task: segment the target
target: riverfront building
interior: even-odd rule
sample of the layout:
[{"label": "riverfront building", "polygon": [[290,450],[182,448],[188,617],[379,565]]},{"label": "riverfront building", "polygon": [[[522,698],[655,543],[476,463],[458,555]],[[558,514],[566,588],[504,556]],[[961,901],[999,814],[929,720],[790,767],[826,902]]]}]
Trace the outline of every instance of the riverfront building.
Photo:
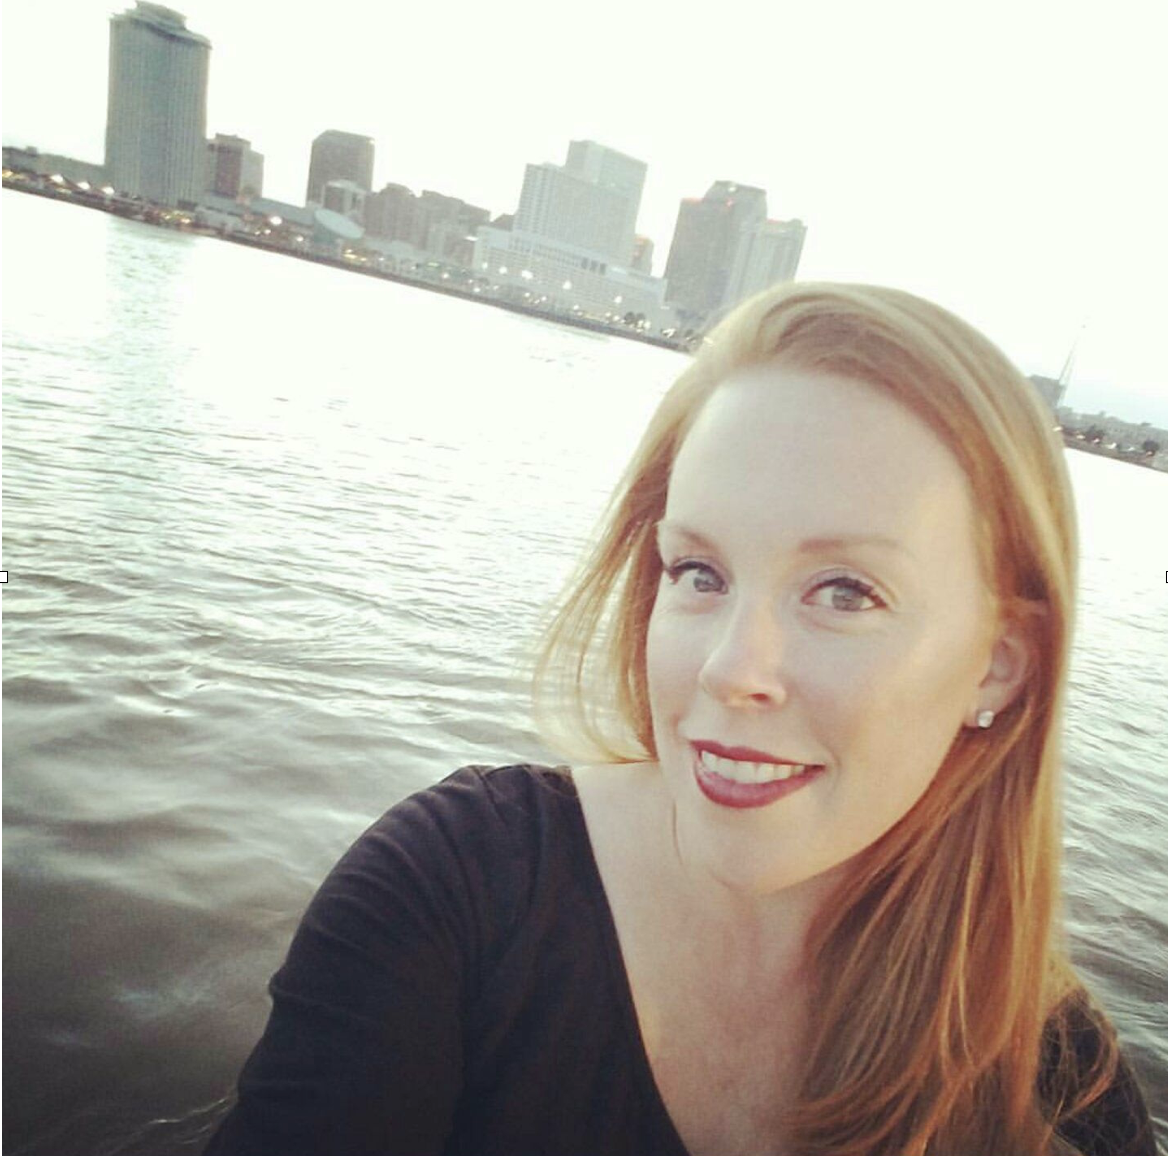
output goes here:
[{"label": "riverfront building", "polygon": [[665,271],[669,301],[696,318],[708,318],[720,310],[727,297],[731,274],[735,268],[742,234],[756,231],[767,219],[766,193],[762,189],[726,181],[716,181],[702,199],[685,199],[681,203]]},{"label": "riverfront building", "polygon": [[163,6],[138,0],[135,8],[110,17],[110,57],[105,162],[108,180],[119,192],[165,205],[195,204],[204,190],[206,167],[206,93],[211,44],[207,38],[187,30],[184,15]]},{"label": "riverfront building", "polygon": [[579,312],[595,317],[622,317],[629,313],[643,315],[656,329],[672,323],[672,314],[664,305],[665,282],[624,265],[610,264],[601,253],[549,240],[521,230],[486,226],[479,228],[475,244],[475,272],[501,288],[505,296],[554,311]]},{"label": "riverfront building", "polygon": [[363,226],[366,197],[366,190],[353,181],[342,179],[327,181],[322,190],[321,207],[346,217],[354,222]]},{"label": "riverfront building", "polygon": [[324,186],[335,181],[351,181],[366,193],[371,192],[374,155],[374,143],[371,137],[329,129],[314,139],[312,146],[305,205],[321,206],[324,201]]},{"label": "riverfront building", "polygon": [[601,255],[604,260],[627,265],[632,263],[635,228],[647,166],[643,162],[591,141],[572,141],[565,166],[528,164],[514,224],[517,230],[552,241],[556,241]]},{"label": "riverfront building", "polygon": [[262,195],[263,177],[263,156],[251,148],[250,142],[237,136],[217,134],[214,139],[207,142],[207,162],[206,191],[218,197],[247,200]]},{"label": "riverfront building", "polygon": [[400,240],[410,244],[416,243],[416,197],[410,189],[400,184],[390,183],[365,199],[365,227],[369,235],[386,240]]},{"label": "riverfront building", "polygon": [[431,190],[424,190],[419,198],[403,185],[387,184],[382,190],[369,196],[365,204],[365,225],[369,235],[387,242],[398,242],[416,249],[418,253],[468,269],[473,265],[476,231],[489,221],[489,211]]},{"label": "riverfront building", "polygon": [[729,310],[739,303],[779,282],[794,280],[807,230],[800,220],[782,221],[767,219],[755,227],[740,234],[735,250],[734,262],[721,305],[723,311]]},{"label": "riverfront building", "polygon": [[632,267],[638,271],[647,274],[651,274],[654,248],[652,240],[646,236],[637,235],[634,239],[632,262]]},{"label": "riverfront building", "polygon": [[664,282],[635,267],[635,227],[647,165],[643,162],[592,141],[572,141],[565,165],[528,164],[518,207],[510,228],[499,222],[478,228],[474,252],[474,272],[498,286],[503,295],[555,311],[570,311],[598,317],[641,315],[655,329],[672,323],[672,313],[664,304]]},{"label": "riverfront building", "polygon": [[46,176],[59,175],[69,181],[77,183],[84,182],[95,188],[100,188],[108,183],[105,166],[58,154],[42,153],[35,148],[21,148],[13,146],[3,146],[3,168]]}]

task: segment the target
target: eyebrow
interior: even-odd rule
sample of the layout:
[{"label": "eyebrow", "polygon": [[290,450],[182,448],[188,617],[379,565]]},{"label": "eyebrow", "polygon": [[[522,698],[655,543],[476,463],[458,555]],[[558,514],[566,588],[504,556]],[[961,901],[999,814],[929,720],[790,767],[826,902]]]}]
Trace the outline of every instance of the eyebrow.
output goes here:
[{"label": "eyebrow", "polygon": [[[912,558],[911,553],[897,539],[875,534],[856,534],[813,537],[805,539],[798,544],[797,552],[801,554],[812,554],[829,553],[855,546],[875,546],[897,552]],[[700,548],[717,553],[717,547],[712,541],[699,532],[692,530],[677,522],[662,518],[655,526],[658,537],[664,532],[674,533],[692,542]]]}]

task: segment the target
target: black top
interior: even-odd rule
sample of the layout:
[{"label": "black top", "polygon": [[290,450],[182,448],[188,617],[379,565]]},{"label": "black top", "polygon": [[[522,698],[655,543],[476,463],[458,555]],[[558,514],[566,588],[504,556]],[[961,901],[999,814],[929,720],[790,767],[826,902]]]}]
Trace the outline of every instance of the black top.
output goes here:
[{"label": "black top", "polygon": [[[274,1006],[267,1028],[239,1078],[239,1101],[210,1143],[208,1156],[688,1156],[652,1079],[614,926],[573,783],[567,770],[536,767],[467,767],[394,807],[358,840],[325,881],[304,916],[284,964],[269,984]],[[1125,1069],[1125,1078],[1076,1140],[1109,1133],[1105,1146],[1087,1147],[1088,1156],[1156,1156],[1139,1089]]]}]

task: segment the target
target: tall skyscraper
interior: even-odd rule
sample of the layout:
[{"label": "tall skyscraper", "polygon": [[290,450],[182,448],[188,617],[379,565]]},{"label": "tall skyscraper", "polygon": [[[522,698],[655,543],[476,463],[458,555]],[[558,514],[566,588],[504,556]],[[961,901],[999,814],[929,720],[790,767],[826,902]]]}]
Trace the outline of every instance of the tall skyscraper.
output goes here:
[{"label": "tall skyscraper", "polygon": [[720,308],[726,310],[779,282],[793,280],[796,274],[807,229],[799,219],[789,221],[766,220],[752,229],[748,228],[740,235],[734,262]]},{"label": "tall skyscraper", "polygon": [[263,156],[251,148],[250,142],[240,137],[224,134],[216,134],[215,139],[207,141],[207,167],[206,190],[218,196],[235,199],[246,199],[262,196],[263,172]]},{"label": "tall skyscraper", "polygon": [[196,203],[204,189],[206,158],[206,101],[210,40],[187,29],[184,16],[172,9],[138,0],[135,8],[110,17],[110,56],[105,165],[110,183],[121,192],[161,204]]},{"label": "tall skyscraper", "polygon": [[692,314],[709,317],[722,308],[736,263],[743,233],[752,233],[766,221],[766,195],[763,189],[718,180],[701,200],[689,199],[682,201],[666,266],[667,301]]},{"label": "tall skyscraper", "polygon": [[552,164],[528,164],[515,221],[515,229],[547,240],[566,243],[623,266],[632,264],[635,227],[647,166],[643,162],[591,141],[572,141],[569,146],[567,163],[563,167]]},{"label": "tall skyscraper", "polygon": [[552,312],[567,312],[607,320],[631,315],[655,326],[667,325],[674,315],[663,304],[664,282],[634,267],[634,230],[646,168],[644,163],[591,141],[572,141],[565,166],[550,164],[528,165],[515,218],[476,226],[473,259],[475,273],[486,278],[505,299],[524,302]]},{"label": "tall skyscraper", "polygon": [[374,143],[371,137],[329,129],[314,139],[312,146],[305,204],[323,205],[323,189],[329,182],[339,180],[351,181],[367,193],[371,191],[374,154]]}]

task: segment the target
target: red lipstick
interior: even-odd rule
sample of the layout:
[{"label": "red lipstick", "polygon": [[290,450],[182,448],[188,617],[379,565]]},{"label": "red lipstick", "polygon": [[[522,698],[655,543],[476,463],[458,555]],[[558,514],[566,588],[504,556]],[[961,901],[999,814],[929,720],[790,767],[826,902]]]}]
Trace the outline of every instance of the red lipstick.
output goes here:
[{"label": "red lipstick", "polygon": [[696,782],[703,795],[714,804],[733,809],[745,809],[766,806],[799,790],[821,776],[825,770],[824,766],[811,765],[805,770],[787,779],[763,783],[742,783],[722,776],[709,770],[701,761],[700,753],[704,750],[724,758],[780,765],[800,765],[742,747],[725,747],[715,743],[701,741],[691,744],[695,749],[693,770]]}]

